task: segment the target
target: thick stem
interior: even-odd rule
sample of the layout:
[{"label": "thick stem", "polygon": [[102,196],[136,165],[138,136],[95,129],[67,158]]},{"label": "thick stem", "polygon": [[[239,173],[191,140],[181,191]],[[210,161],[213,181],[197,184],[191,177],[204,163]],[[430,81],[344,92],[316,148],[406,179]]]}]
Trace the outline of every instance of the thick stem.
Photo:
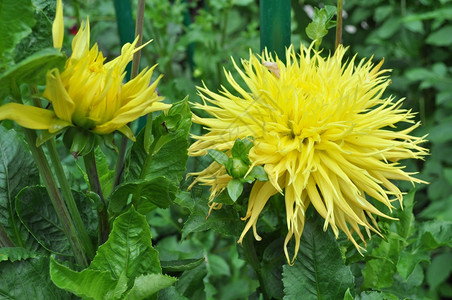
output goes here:
[{"label": "thick stem", "polygon": [[[114,179],[114,186],[113,188],[119,185],[120,180],[124,167],[124,162],[128,139],[124,136],[122,136],[121,139],[117,162],[115,170]],[[139,0],[138,5],[136,24],[135,33],[135,37],[139,37],[136,46],[136,47],[140,47],[142,44],[142,38],[144,18],[145,4],[145,0]],[[139,65],[141,54],[141,49],[134,54],[132,63],[131,80],[137,76],[139,69]]]},{"label": "thick stem", "polygon": [[71,216],[84,248],[85,252],[90,259],[94,258],[95,252],[92,244],[83,222],[81,216],[74,199],[73,195],[62,166],[61,161],[58,155],[56,147],[55,140],[52,138],[50,141],[46,142],[48,153],[50,158],[57,178],[67,206]]},{"label": "thick stem", "polygon": [[64,202],[44,153],[41,148],[36,147],[36,133],[32,130],[24,129],[25,137],[43,180],[53,206],[54,206],[56,213],[62,225],[63,230],[68,238],[73,250],[77,263],[85,267],[89,265],[84,254],[82,245],[77,235],[77,232],[68,210]]},{"label": "thick stem", "polygon": [[264,299],[265,300],[271,299],[268,292],[268,288],[263,278],[261,267],[260,263],[255,250],[253,236],[251,232],[248,232],[245,236],[242,244],[245,257],[246,261],[251,265],[257,276],[258,280],[260,284],[260,288]]},{"label": "thick stem", "polygon": [[91,190],[98,194],[102,202],[102,206],[98,212],[99,220],[99,239],[100,245],[107,241],[110,230],[108,220],[108,216],[106,203],[103,195],[101,186],[98,174],[95,160],[94,149],[83,157],[88,178],[90,184]]},{"label": "thick stem", "polygon": [[343,1],[344,0],[337,0],[337,15],[336,34],[335,48],[336,50],[341,43],[342,37],[342,26],[343,28],[342,19]]}]

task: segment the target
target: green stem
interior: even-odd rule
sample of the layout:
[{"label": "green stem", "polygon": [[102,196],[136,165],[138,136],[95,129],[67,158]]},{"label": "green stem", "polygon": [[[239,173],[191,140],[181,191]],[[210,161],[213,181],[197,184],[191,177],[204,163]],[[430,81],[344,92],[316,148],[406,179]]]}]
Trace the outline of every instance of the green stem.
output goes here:
[{"label": "green stem", "polygon": [[342,19],[343,1],[344,0],[337,0],[337,15],[336,34],[335,48],[336,50],[341,43],[342,37],[342,26],[343,28]]},{"label": "green stem", "polygon": [[107,241],[110,230],[108,220],[108,216],[106,203],[103,195],[101,186],[97,170],[95,159],[94,149],[87,154],[83,157],[88,178],[90,184],[91,190],[98,194],[101,200],[103,205],[98,211],[99,223],[99,239],[100,245]]},{"label": "green stem", "polygon": [[[128,139],[124,136],[122,136],[119,149],[118,158],[115,170],[114,179],[114,184],[113,188],[119,185],[120,179],[124,168],[125,152],[126,152]],[[136,24],[135,33],[135,37],[139,37],[136,47],[140,47],[142,44],[142,38],[144,18],[145,4],[145,0],[139,0],[138,5]],[[141,50],[134,53],[132,64],[131,80],[137,76],[139,69],[139,65],[141,54]]]},{"label": "green stem", "polygon": [[251,266],[255,272],[259,281],[261,290],[264,300],[271,299],[269,295],[270,295],[268,291],[268,287],[265,283],[263,277],[260,263],[255,250],[253,236],[251,232],[248,232],[245,236],[242,244],[245,258],[246,260]]},{"label": "green stem", "polygon": [[68,210],[64,202],[44,153],[41,148],[36,147],[36,133],[32,130],[24,129],[25,137],[43,180],[53,206],[54,206],[56,213],[62,225],[64,231],[70,242],[77,263],[85,267],[89,265],[84,254],[82,245],[77,235],[77,232]]},{"label": "green stem", "polygon": [[86,254],[87,254],[90,259],[94,259],[95,252],[92,244],[83,222],[81,216],[74,199],[73,195],[62,166],[61,161],[58,155],[56,147],[55,140],[52,138],[50,141],[46,142],[46,146],[57,178],[67,206],[82,243]]}]

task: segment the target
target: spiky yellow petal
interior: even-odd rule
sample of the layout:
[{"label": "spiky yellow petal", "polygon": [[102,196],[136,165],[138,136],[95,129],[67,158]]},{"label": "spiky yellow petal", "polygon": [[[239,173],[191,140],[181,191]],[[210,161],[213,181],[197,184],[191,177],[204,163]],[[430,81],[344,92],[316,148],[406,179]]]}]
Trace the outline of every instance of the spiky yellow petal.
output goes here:
[{"label": "spiky yellow petal", "polygon": [[57,0],[55,18],[52,26],[52,30],[53,44],[54,48],[56,48],[60,50],[62,46],[64,37],[64,26],[63,11],[63,7],[62,0]]},{"label": "spiky yellow petal", "polygon": [[[311,203],[325,222],[324,230],[330,226],[337,237],[342,230],[358,249],[363,248],[354,240],[353,231],[365,243],[361,230],[379,232],[374,215],[390,218],[375,207],[371,202],[379,201],[391,209],[393,200],[403,201],[403,194],[391,180],[403,180],[418,183],[424,182],[404,171],[398,160],[410,158],[421,158],[429,152],[421,146],[425,139],[409,135],[420,124],[413,122],[414,114],[402,107],[402,100],[397,101],[392,97],[384,98],[383,93],[390,82],[384,70],[380,70],[382,62],[374,66],[371,61],[363,59],[356,64],[354,56],[347,64],[343,62],[346,50],[341,45],[333,55],[324,58],[310,46],[296,53],[292,47],[286,51],[287,63],[275,60],[266,52],[261,58],[251,55],[249,60],[242,60],[242,69],[234,62],[235,68],[246,85],[246,89],[239,85],[230,72],[225,72],[226,78],[235,91],[234,93],[224,88],[218,94],[204,87],[198,87],[203,103],[193,106],[211,114],[211,118],[193,117],[193,121],[204,126],[208,131],[205,135],[192,137],[197,141],[188,149],[191,156],[205,155],[209,149],[229,151],[237,138],[254,137],[254,146],[248,154],[253,166],[263,166],[269,178],[268,182],[255,182],[248,201],[248,210],[244,219],[248,220],[239,242],[251,227],[257,240],[261,239],[256,231],[257,218],[271,195],[278,192],[284,194],[288,232],[285,242],[285,252],[289,262],[293,262],[298,251],[305,220],[305,211]],[[211,186],[211,202],[224,189],[232,178],[226,174],[226,170],[214,163],[203,171],[193,174],[196,182]],[[295,239],[295,256],[290,260],[286,246],[291,239]],[[399,131],[395,125],[401,122],[413,124]]]}]

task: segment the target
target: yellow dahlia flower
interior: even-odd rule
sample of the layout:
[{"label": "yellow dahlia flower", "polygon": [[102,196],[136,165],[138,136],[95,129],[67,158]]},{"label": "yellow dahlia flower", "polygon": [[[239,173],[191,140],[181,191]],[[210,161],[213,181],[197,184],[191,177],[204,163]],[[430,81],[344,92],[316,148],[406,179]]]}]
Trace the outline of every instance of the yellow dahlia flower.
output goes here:
[{"label": "yellow dahlia flower", "polygon": [[[337,238],[340,228],[360,251],[362,247],[354,240],[353,231],[365,243],[360,228],[364,228],[370,238],[370,231],[378,232],[378,227],[374,216],[389,217],[378,210],[371,202],[377,200],[391,209],[393,200],[402,202],[403,194],[391,180],[402,180],[419,183],[423,181],[410,176],[397,161],[409,158],[422,158],[428,151],[420,145],[425,139],[408,135],[420,124],[413,121],[414,113],[402,108],[402,100],[395,101],[393,97],[384,98],[383,94],[390,81],[380,69],[382,62],[374,66],[370,60],[362,60],[355,66],[355,57],[344,63],[345,50],[341,45],[334,53],[325,58],[312,48],[304,48],[297,54],[292,47],[286,51],[287,64],[266,54],[261,58],[251,55],[250,60],[242,60],[243,70],[234,63],[236,70],[248,88],[242,88],[229,72],[225,73],[227,80],[235,90],[235,94],[224,88],[219,94],[205,88],[198,88],[204,104],[195,104],[195,108],[208,112],[212,117],[207,119],[193,115],[193,121],[206,127],[208,134],[193,137],[197,140],[189,149],[189,155],[194,156],[205,155],[210,148],[230,154],[230,150],[236,140],[251,136],[255,143],[249,154],[252,166],[263,166],[270,181],[256,181],[253,185],[248,202],[248,211],[242,220],[248,220],[238,242],[242,240],[247,231],[252,227],[256,240],[260,240],[256,227],[259,215],[270,197],[278,192],[284,195],[288,230],[284,248],[288,261],[292,263],[297,254],[304,225],[306,208],[311,204],[325,221],[324,230],[330,225]],[[195,182],[211,186],[210,204],[215,206],[215,197],[223,191],[232,177],[228,175],[223,165],[214,162],[203,171],[190,174],[197,176]],[[293,237],[295,241],[295,256],[290,260],[286,246]],[[414,123],[405,129],[397,130],[395,124],[401,122]]]},{"label": "yellow dahlia flower", "polygon": [[[46,87],[43,96],[52,103],[52,109],[46,109],[13,103],[6,104],[0,107],[0,120],[10,119],[27,128],[48,130],[50,133],[54,133],[68,126],[75,126],[84,128],[97,134],[108,134],[117,130],[133,140],[134,136],[127,124],[141,116],[151,112],[168,108],[169,105],[159,102],[163,98],[158,96],[155,90],[160,77],[150,85],[152,73],[155,67],[144,70],[135,78],[124,84],[125,68],[132,59],[134,53],[141,48],[135,48],[138,39],[123,46],[120,56],[109,62],[104,64],[105,57],[98,49],[97,44],[90,48],[90,32],[89,19],[87,22],[82,24],[72,43],[72,54],[66,62],[63,72],[55,68],[47,72]],[[64,32],[62,6],[61,0],[58,0],[55,20],[52,28],[54,47],[60,49],[62,45]]]}]

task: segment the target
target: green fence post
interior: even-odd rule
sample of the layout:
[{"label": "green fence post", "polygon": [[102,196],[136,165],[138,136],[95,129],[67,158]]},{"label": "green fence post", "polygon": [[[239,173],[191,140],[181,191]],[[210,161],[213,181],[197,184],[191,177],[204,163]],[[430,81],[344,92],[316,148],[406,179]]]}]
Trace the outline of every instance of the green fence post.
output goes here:
[{"label": "green fence post", "polygon": [[260,41],[261,51],[267,48],[269,52],[276,53],[281,60],[285,62],[285,48],[290,46],[291,42],[291,0],[260,0]]},{"label": "green fence post", "polygon": [[[133,19],[132,13],[132,9],[131,5],[130,0],[113,0],[114,4],[120,41],[121,46],[127,43],[133,42],[135,35],[135,23]],[[131,70],[131,64],[129,64],[126,69],[127,73],[126,78],[127,82],[130,78]]]}]

